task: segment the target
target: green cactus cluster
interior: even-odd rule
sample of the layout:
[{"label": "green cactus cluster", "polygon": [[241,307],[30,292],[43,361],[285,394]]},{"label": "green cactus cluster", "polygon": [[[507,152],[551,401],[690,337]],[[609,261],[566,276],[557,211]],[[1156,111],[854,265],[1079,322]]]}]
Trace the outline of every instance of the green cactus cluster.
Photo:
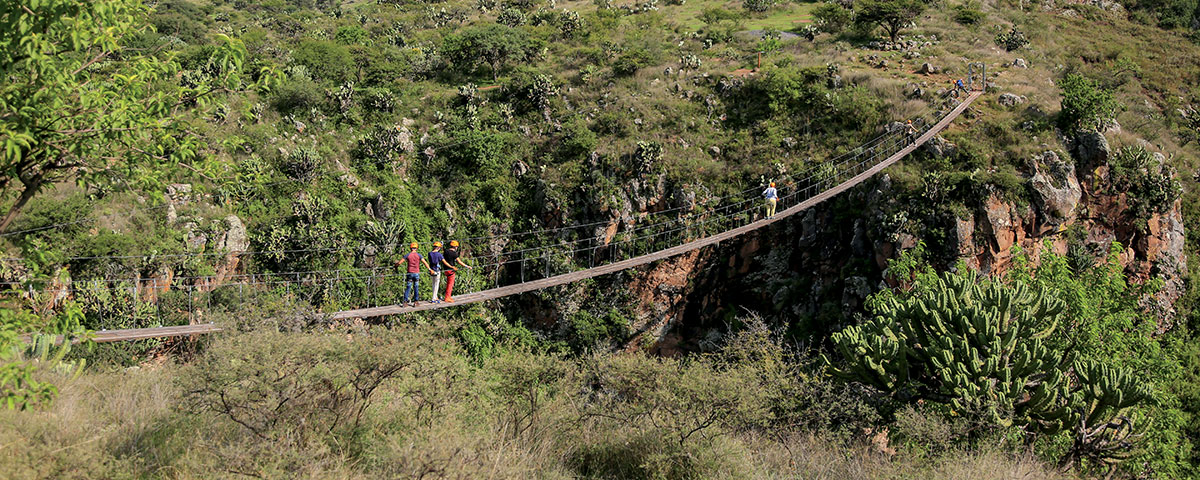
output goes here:
[{"label": "green cactus cluster", "polygon": [[1072,361],[1046,341],[1062,321],[1067,304],[1042,289],[1023,284],[1009,284],[982,278],[973,273],[939,275],[935,281],[906,293],[880,296],[874,308],[875,316],[863,325],[849,327],[831,337],[844,362],[830,365],[832,374],[871,385],[905,400],[924,400],[945,404],[956,414],[1003,426],[1018,425],[1030,431],[1054,433],[1083,424],[1094,425],[1121,414],[1125,409],[1146,399],[1146,393],[1135,385],[1130,373],[1087,361]]}]

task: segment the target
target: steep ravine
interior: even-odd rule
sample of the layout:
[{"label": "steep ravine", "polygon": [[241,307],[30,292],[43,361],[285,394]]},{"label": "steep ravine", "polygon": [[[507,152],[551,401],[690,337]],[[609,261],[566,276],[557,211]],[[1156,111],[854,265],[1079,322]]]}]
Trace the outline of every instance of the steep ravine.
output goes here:
[{"label": "steep ravine", "polygon": [[[899,230],[890,212],[905,211],[886,173],[834,200],[767,229],[757,231],[726,244],[670,259],[630,276],[626,288],[632,293],[637,318],[629,348],[645,348],[667,355],[706,349],[738,315],[754,311],[803,338],[828,332],[847,319],[847,314],[861,311],[864,298],[885,285],[887,262],[918,243],[919,237]],[[1164,284],[1156,298],[1147,300],[1146,309],[1158,318],[1160,329],[1168,329],[1174,320],[1174,303],[1183,293],[1186,273],[1185,234],[1179,200],[1164,212],[1138,220],[1131,208],[1129,193],[1116,190],[1110,177],[1110,158],[1113,154],[1103,134],[1089,134],[1071,141],[1070,153],[1049,150],[1032,158],[1026,179],[1031,202],[1018,202],[993,194],[968,209],[967,215],[946,217],[941,245],[931,245],[931,258],[946,268],[960,261],[987,274],[1003,274],[1012,268],[1016,246],[1036,262],[1047,248],[1059,254],[1066,254],[1073,238],[1097,259],[1106,254],[1112,241],[1121,243],[1120,263],[1136,283],[1159,277]],[[1156,154],[1151,168],[1167,168],[1164,159]],[[656,339],[646,346],[646,338]]]}]

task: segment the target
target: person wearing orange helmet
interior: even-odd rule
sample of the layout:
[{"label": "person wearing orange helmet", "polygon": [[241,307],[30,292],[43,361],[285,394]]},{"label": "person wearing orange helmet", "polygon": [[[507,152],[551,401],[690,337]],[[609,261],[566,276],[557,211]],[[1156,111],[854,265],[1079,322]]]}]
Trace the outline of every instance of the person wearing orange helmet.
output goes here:
[{"label": "person wearing orange helmet", "polygon": [[435,304],[442,302],[438,297],[438,290],[440,286],[440,281],[442,276],[444,256],[441,250],[442,242],[433,242],[433,248],[428,254],[428,262],[432,267],[431,275],[433,278],[433,283],[431,297],[431,302]]},{"label": "person wearing orange helmet", "polygon": [[770,182],[768,188],[763,193],[763,195],[766,200],[766,218],[771,219],[775,214],[778,199],[778,193],[775,187],[775,182]]},{"label": "person wearing orange helmet", "polygon": [[453,303],[452,294],[457,268],[460,266],[465,267],[469,270],[473,268],[461,261],[459,250],[458,252],[459,242],[456,240],[450,242],[449,246],[444,253],[442,262],[445,268],[445,272],[447,283],[443,301],[447,303]]},{"label": "person wearing orange helmet", "polygon": [[[432,274],[433,271],[423,257],[417,252],[419,245],[416,241],[409,244],[410,252],[402,260],[406,264],[405,287],[404,293],[402,299],[402,305],[408,305],[414,307],[419,305],[419,291],[420,269],[422,263]],[[394,266],[399,267],[402,262],[397,260]],[[412,301],[409,303],[410,293]]]}]

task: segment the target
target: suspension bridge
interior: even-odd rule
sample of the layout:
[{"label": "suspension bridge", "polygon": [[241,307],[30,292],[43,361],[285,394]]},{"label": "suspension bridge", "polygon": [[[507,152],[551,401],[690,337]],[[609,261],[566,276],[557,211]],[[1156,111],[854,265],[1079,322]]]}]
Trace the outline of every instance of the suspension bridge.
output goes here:
[{"label": "suspension bridge", "polygon": [[[764,209],[758,186],[739,192],[732,201],[711,210],[634,228],[618,237],[593,236],[525,249],[483,255],[485,263],[475,266],[476,270],[488,271],[493,287],[455,296],[454,303],[423,302],[416,306],[398,304],[342,310],[328,314],[331,320],[342,320],[377,317],[448,308],[493,300],[588,279],[651,263],[722,242],[765,227],[797,214],[860,184],[908,155],[943,131],[985,92],[971,88],[960,102],[948,111],[936,112],[914,135],[896,127],[843,155],[779,182],[778,213],[769,219],[756,214]],[[222,330],[219,325],[204,323],[191,325],[94,332],[93,341],[106,342],[204,334]],[[372,282],[404,274],[375,274],[376,268],[369,277],[338,276],[339,280],[365,278]],[[578,225],[552,230],[561,230],[590,226]],[[297,285],[302,281],[296,272]],[[575,264],[589,267],[576,269]]]}]

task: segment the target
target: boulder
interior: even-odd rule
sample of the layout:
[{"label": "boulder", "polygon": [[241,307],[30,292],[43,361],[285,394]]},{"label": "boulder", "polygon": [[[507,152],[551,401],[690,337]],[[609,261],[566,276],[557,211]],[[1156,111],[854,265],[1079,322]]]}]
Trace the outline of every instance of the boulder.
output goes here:
[{"label": "boulder", "polygon": [[1104,135],[1098,132],[1084,132],[1075,137],[1073,144],[1075,156],[1083,168],[1089,171],[1096,167],[1107,164],[1111,151],[1110,147]]},{"label": "boulder", "polygon": [[713,156],[720,156],[721,154],[721,149],[717,146],[710,146],[708,150],[708,153]]},{"label": "boulder", "polygon": [[924,75],[936,74],[940,73],[941,69],[927,62],[922,64],[917,73],[926,74]]},{"label": "boulder", "polygon": [[1008,107],[1013,107],[1025,103],[1027,99],[1025,96],[1021,96],[1010,93],[1006,93],[998,96],[998,103],[1003,106]]},{"label": "boulder", "polygon": [[827,79],[827,84],[828,88],[834,89],[838,89],[843,87],[843,80],[841,76],[835,74]]},{"label": "boulder", "polygon": [[935,136],[922,146],[925,151],[935,158],[941,159],[952,156],[956,153],[957,146],[939,135]]},{"label": "boulder", "polygon": [[228,228],[223,235],[223,239],[219,247],[223,250],[229,252],[244,252],[250,250],[250,243],[246,227],[237,215],[229,215],[223,219]]},{"label": "boulder", "polygon": [[984,206],[985,230],[992,239],[995,252],[1001,255],[1007,254],[1016,241],[1016,225],[1011,205],[994,195],[988,198]]},{"label": "boulder", "polygon": [[1082,197],[1082,188],[1075,174],[1075,167],[1073,163],[1064,161],[1053,151],[1048,151],[1034,158],[1035,173],[1030,180],[1034,193],[1034,202],[1037,206],[1044,224],[1058,226],[1071,222],[1075,219],[1075,210]]},{"label": "boulder", "polygon": [[167,186],[166,191],[166,199],[169,204],[176,206],[184,206],[189,204],[192,199],[192,184],[172,184]]},{"label": "boulder", "polygon": [[1028,62],[1025,59],[1021,58],[1017,58],[1013,61],[1012,66],[1018,68],[1029,68]]}]

